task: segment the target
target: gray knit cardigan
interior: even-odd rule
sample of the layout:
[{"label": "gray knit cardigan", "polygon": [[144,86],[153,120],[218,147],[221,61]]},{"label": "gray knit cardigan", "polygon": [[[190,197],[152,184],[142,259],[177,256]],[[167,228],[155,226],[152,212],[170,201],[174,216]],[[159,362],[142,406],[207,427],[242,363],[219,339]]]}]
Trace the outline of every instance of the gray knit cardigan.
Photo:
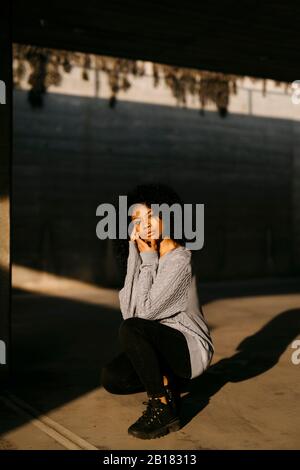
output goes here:
[{"label": "gray knit cardigan", "polygon": [[180,246],[166,253],[160,257],[156,251],[139,252],[135,242],[129,240],[129,252],[127,262],[127,271],[123,288],[119,291],[120,309],[124,320],[134,316],[151,320],[157,320],[164,324],[181,331],[186,338],[190,355],[192,373],[191,378],[197,377],[207,369],[211,361],[214,351],[214,347],[206,321],[198,298],[196,282],[196,276],[192,273],[191,251],[184,246]]}]

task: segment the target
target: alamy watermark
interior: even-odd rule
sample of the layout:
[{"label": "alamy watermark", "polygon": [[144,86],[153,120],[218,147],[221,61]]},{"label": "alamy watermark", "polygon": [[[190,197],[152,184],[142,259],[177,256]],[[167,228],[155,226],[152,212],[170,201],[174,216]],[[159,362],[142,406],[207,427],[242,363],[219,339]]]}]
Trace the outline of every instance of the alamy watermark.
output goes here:
[{"label": "alamy watermark", "polygon": [[291,346],[291,347],[296,350],[292,353],[291,360],[294,365],[299,365],[300,363],[300,340],[294,340]]},{"label": "alamy watermark", "polygon": [[[152,217],[158,217],[160,213],[163,224],[162,238],[170,237],[170,227],[171,215],[173,216],[174,238],[180,238],[184,236],[185,240],[192,240],[185,244],[187,249],[194,250],[201,250],[204,244],[204,204],[195,204],[196,213],[195,214],[195,230],[193,230],[193,204],[184,204],[182,208],[181,204],[175,203],[170,206],[165,203],[160,204],[151,204]],[[127,196],[121,195],[119,198],[119,218],[118,222],[119,232],[117,235],[117,212],[115,206],[109,203],[103,203],[98,206],[96,210],[96,215],[102,217],[96,227],[96,234],[98,238],[102,240],[107,239],[127,239],[132,232],[134,225],[134,221],[131,221],[128,226],[128,216],[132,215],[138,203],[133,204],[128,209],[127,204]],[[156,235],[151,238],[158,238]]]},{"label": "alamy watermark", "polygon": [[296,80],[292,82],[291,87],[293,92],[291,97],[292,103],[297,105],[300,104],[300,80]]},{"label": "alamy watermark", "polygon": [[6,86],[4,81],[0,80],[0,104],[6,104]]},{"label": "alamy watermark", "polygon": [[0,365],[5,365],[6,363],[6,345],[4,341],[2,340],[0,340]]}]

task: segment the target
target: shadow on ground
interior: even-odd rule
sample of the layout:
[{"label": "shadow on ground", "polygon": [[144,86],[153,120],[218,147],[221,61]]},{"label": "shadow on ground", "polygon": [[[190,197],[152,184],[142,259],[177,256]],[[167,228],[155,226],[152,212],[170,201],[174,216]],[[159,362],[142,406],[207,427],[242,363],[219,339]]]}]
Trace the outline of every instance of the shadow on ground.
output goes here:
[{"label": "shadow on ground", "polygon": [[[120,311],[97,305],[84,302],[72,301],[58,297],[23,293],[19,290],[14,290],[12,298],[13,349],[12,358],[12,377],[6,388],[10,392],[15,394],[42,412],[46,413],[101,386],[100,379],[102,366],[121,351],[117,336],[122,317]],[[237,382],[250,379],[272,368],[290,343],[300,332],[300,310],[295,309],[282,312],[265,325],[261,330],[246,338],[239,344],[235,355],[221,360],[210,367],[207,372],[187,385],[186,389],[189,393],[183,397],[182,422],[186,424],[209,403],[210,397],[217,393],[227,382]],[[16,414],[14,420],[0,422],[0,434],[4,433],[23,424],[27,419]],[[242,290],[238,288],[231,291],[230,296],[243,296]],[[275,286],[273,294],[278,292]]]},{"label": "shadow on ground", "polygon": [[254,334],[245,338],[236,348],[236,353],[232,356],[221,360],[214,364],[201,376],[193,380],[185,387],[185,391],[190,391],[182,398],[182,426],[184,426],[196,415],[207,406],[211,397],[217,393],[227,382],[237,382],[248,380],[269,370],[275,366],[286,349],[291,343],[300,333],[300,309],[292,309],[280,313]]}]

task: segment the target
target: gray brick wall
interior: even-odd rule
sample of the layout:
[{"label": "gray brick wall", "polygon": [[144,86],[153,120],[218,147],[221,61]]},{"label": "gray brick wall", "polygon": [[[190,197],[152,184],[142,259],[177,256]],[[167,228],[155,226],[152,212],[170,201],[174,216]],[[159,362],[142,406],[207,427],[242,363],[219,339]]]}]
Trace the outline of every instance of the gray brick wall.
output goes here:
[{"label": "gray brick wall", "polygon": [[110,109],[106,100],[51,94],[46,96],[44,109],[34,110],[29,107],[26,91],[15,90],[14,95],[13,237],[13,259],[15,263],[94,283],[115,286],[120,284],[123,275],[115,264],[109,242],[97,240],[95,232],[97,220],[95,213],[97,205],[103,202],[112,202],[116,194],[125,194],[130,187],[143,181],[164,180],[178,190],[187,203],[205,203],[205,247],[196,255],[201,280],[238,279],[271,276],[288,276],[300,274],[300,219],[299,153],[300,125],[294,121],[233,114],[222,120],[217,113],[208,112],[202,117],[196,110],[120,101],[115,109]]}]

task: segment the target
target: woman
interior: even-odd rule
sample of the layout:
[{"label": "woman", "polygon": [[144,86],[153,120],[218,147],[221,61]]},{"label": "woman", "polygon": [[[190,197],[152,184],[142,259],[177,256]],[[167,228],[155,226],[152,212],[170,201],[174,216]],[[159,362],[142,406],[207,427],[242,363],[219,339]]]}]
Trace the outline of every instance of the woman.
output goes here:
[{"label": "woman", "polygon": [[186,248],[184,238],[179,239],[174,236],[174,225],[170,219],[170,237],[163,236],[164,220],[152,210],[151,204],[167,204],[170,208],[175,202],[183,209],[182,203],[177,194],[166,185],[158,184],[138,185],[128,196],[127,201],[129,207],[133,207],[130,219],[133,228],[130,239],[125,241],[129,250],[127,258],[127,270],[124,285],[119,293],[120,307],[123,319],[119,331],[119,336],[122,352],[102,369],[102,386],[111,393],[130,393],[145,390],[148,396],[147,407],[140,418],[128,428],[128,433],[136,437],[147,439],[155,438],[180,429],[179,411],[180,401],[180,382],[197,377],[207,369],[213,356],[214,346],[198,300],[196,282],[193,271],[192,252]]}]

